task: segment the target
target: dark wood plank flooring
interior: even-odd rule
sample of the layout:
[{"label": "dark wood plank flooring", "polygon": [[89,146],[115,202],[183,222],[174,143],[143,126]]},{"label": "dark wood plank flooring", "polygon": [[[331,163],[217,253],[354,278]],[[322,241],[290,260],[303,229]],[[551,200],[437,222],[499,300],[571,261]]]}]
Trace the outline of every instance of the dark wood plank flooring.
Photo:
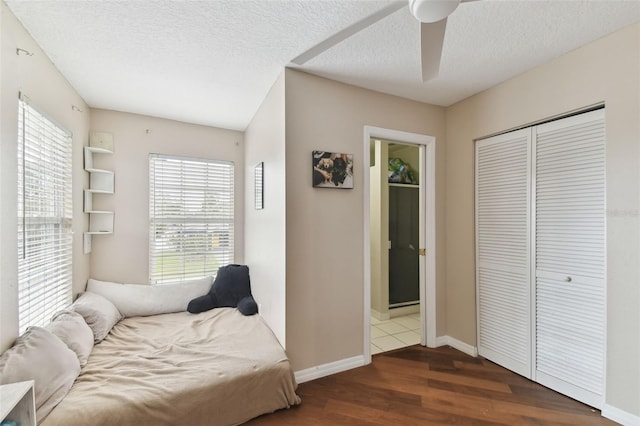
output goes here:
[{"label": "dark wood plank flooring", "polygon": [[472,424],[491,425],[613,425],[617,424],[600,416],[600,412],[524,378],[482,358],[474,358],[449,347],[430,349],[418,345],[376,355],[370,365],[300,384],[297,391],[302,399],[301,405],[262,416],[247,423],[252,426],[269,425],[466,425]]}]

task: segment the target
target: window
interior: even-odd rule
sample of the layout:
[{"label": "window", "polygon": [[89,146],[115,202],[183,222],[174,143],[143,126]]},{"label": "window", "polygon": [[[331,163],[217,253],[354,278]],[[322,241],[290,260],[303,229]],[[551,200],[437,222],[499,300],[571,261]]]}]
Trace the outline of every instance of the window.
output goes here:
[{"label": "window", "polygon": [[157,284],[214,275],[219,267],[234,262],[234,163],[225,161],[207,160],[151,154],[149,158],[150,200],[149,206],[150,222],[149,236],[150,242],[149,269],[150,283]]},{"label": "window", "polygon": [[29,99],[22,94],[19,101],[18,140],[18,236],[18,273],[19,333],[23,332],[28,326],[42,326],[47,324],[55,312],[69,305],[72,299],[72,145],[71,134],[53,122],[29,104]]}]

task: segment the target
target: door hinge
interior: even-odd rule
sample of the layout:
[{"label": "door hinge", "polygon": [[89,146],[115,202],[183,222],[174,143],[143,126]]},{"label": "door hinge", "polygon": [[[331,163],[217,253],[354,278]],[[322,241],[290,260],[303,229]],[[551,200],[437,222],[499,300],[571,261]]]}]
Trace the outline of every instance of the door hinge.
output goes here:
[{"label": "door hinge", "polygon": [[421,256],[425,256],[426,254],[426,249],[422,248],[418,249],[418,254]]}]

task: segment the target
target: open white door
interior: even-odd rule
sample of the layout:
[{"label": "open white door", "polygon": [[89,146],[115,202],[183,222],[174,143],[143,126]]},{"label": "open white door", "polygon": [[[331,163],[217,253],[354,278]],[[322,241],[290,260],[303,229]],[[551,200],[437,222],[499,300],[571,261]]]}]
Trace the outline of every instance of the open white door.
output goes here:
[{"label": "open white door", "polygon": [[[419,202],[420,206],[419,221],[419,247],[416,248],[424,254],[419,256],[420,294],[420,312],[422,328],[421,333],[421,344],[431,347],[436,347],[435,263],[435,137],[387,129],[365,126],[364,137],[364,164],[368,166],[370,162],[370,139],[375,138],[394,141],[404,144],[418,145],[420,149],[420,190]],[[364,346],[365,362],[369,363],[371,359],[370,341],[371,289],[371,239],[370,220],[371,214],[369,201],[370,197],[371,185],[369,173],[364,173],[364,202],[365,208],[364,221],[364,275],[365,279],[364,300]]]}]

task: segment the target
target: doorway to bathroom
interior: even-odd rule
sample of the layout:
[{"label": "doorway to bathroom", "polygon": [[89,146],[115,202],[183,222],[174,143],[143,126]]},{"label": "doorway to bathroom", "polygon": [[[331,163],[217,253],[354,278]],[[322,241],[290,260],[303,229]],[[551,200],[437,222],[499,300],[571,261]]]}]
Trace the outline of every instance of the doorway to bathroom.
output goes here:
[{"label": "doorway to bathroom", "polygon": [[369,170],[365,172],[365,356],[368,361],[374,354],[416,344],[435,346],[435,169],[435,137],[366,126],[365,131],[365,156]]}]

